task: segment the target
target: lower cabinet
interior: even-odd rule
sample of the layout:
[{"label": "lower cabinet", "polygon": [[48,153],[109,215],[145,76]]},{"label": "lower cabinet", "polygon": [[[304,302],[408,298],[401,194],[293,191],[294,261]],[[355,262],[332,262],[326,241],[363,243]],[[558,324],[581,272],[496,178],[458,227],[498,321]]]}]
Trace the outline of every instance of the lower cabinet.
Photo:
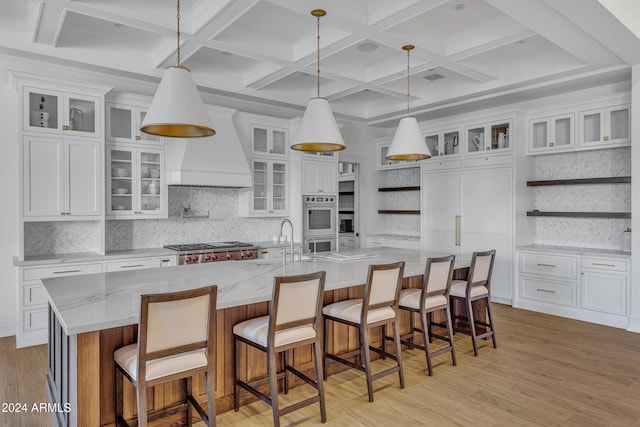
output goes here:
[{"label": "lower cabinet", "polygon": [[521,308],[617,327],[624,328],[628,327],[629,281],[629,257],[598,256],[586,255],[579,252],[556,253],[527,251],[520,250],[518,256],[519,263],[517,295],[514,306]]},{"label": "lower cabinet", "polygon": [[369,236],[367,239],[367,247],[391,247],[396,248],[407,249],[420,250],[420,242],[419,238],[414,239],[400,238],[395,238],[391,236],[387,237]]}]

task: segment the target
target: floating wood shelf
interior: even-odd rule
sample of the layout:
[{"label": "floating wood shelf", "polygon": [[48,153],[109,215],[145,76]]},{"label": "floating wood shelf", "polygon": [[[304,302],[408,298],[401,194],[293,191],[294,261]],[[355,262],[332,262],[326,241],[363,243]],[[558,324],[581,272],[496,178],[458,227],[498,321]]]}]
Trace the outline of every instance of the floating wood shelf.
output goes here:
[{"label": "floating wood shelf", "polygon": [[562,185],[573,185],[596,184],[606,184],[627,183],[631,182],[631,176],[622,176],[620,177],[589,178],[573,179],[545,180],[533,181],[527,181],[527,186],[539,186]]},{"label": "floating wood shelf", "polygon": [[353,191],[339,191],[339,195],[341,196],[348,195],[353,195],[356,193]]},{"label": "floating wood shelf", "polygon": [[381,192],[403,191],[418,191],[420,190],[420,186],[405,186],[403,187],[384,187],[378,188],[378,191]]},{"label": "floating wood shelf", "polygon": [[338,213],[341,214],[355,214],[355,211],[353,210],[339,210]]},{"label": "floating wood shelf", "polygon": [[631,218],[631,212],[560,212],[538,211],[528,211],[526,216],[549,217],[562,217],[585,218]]},{"label": "floating wood shelf", "polygon": [[420,210],[378,210],[378,214],[394,214],[413,215],[420,215]]}]

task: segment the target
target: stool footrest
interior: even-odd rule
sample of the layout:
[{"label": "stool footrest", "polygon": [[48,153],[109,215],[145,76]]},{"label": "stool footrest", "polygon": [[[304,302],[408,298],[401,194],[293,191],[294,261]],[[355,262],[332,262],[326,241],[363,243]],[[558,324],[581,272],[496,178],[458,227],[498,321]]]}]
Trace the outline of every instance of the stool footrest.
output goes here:
[{"label": "stool footrest", "polygon": [[325,357],[344,364],[352,368],[365,372],[365,368],[362,366],[353,363],[347,360],[329,353],[328,353],[324,355],[326,356]]},{"label": "stool footrest", "polygon": [[316,396],[309,398],[300,402],[296,403],[284,408],[280,408],[279,411],[281,415],[283,415],[297,410],[303,407],[316,403],[320,401],[320,396]]},{"label": "stool footrest", "polygon": [[397,366],[395,366],[384,371],[371,375],[371,379],[374,380],[378,379],[383,377],[394,373],[399,372],[400,368]]}]

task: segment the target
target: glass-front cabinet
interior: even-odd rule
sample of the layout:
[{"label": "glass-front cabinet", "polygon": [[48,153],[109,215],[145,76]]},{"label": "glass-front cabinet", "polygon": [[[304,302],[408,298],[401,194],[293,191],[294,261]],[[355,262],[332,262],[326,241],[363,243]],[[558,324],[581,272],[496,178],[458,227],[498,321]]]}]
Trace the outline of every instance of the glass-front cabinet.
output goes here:
[{"label": "glass-front cabinet", "polygon": [[419,161],[415,160],[404,161],[390,160],[386,159],[387,154],[391,143],[387,138],[384,142],[378,142],[377,149],[377,170],[394,169],[412,167],[419,167],[420,165]]},{"label": "glass-front cabinet", "polygon": [[158,136],[145,133],[139,130],[147,113],[147,109],[142,107],[113,103],[108,103],[106,109],[106,113],[107,133],[106,137],[107,141],[130,143],[149,143],[157,145],[163,144],[162,139]]},{"label": "glass-front cabinet", "polygon": [[432,157],[451,156],[460,156],[460,135],[462,134],[461,129],[454,129],[452,130],[442,131],[425,136],[425,141],[428,147]]},{"label": "glass-front cabinet", "polygon": [[108,218],[117,219],[162,218],[168,218],[166,189],[164,171],[164,150],[148,148],[133,147],[120,144],[107,146],[107,166],[108,170],[107,189],[107,207],[106,214]]},{"label": "glass-front cabinet", "polygon": [[101,125],[102,104],[101,99],[97,97],[29,87],[25,87],[24,93],[23,112],[24,121],[23,126],[24,131],[30,132],[64,134],[66,136],[76,136],[100,138],[102,136]]},{"label": "glass-front cabinet", "polygon": [[529,121],[529,152],[538,152],[560,150],[574,147],[574,114],[570,113],[549,117],[545,117],[533,119]]},{"label": "glass-front cabinet", "polygon": [[579,112],[579,127],[580,135],[579,144],[582,146],[589,146],[623,144],[630,142],[630,109],[629,105],[621,105],[617,106]]},{"label": "glass-front cabinet", "polygon": [[485,124],[470,126],[466,127],[466,139],[465,144],[466,150],[466,154],[477,154],[498,151],[507,151],[511,149],[510,136],[511,120],[504,120]]},{"label": "glass-front cabinet", "polygon": [[253,154],[262,155],[272,155],[286,157],[288,148],[288,131],[285,129],[261,125],[251,125],[251,145]]},{"label": "glass-front cabinet", "polygon": [[252,201],[251,213],[265,215],[284,216],[288,213],[287,186],[288,162],[286,161],[254,158],[252,162],[253,174],[253,186],[251,190],[251,203]]}]

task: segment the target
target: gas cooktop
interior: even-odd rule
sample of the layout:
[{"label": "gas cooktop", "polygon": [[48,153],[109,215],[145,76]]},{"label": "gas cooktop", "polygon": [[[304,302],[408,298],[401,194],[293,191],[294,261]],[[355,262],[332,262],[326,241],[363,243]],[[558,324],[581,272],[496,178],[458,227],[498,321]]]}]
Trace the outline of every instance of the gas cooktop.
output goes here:
[{"label": "gas cooktop", "polygon": [[236,241],[232,241],[228,242],[199,243],[189,244],[182,244],[164,245],[165,248],[175,250],[180,252],[189,251],[224,249],[252,247],[254,246],[253,244]]}]

